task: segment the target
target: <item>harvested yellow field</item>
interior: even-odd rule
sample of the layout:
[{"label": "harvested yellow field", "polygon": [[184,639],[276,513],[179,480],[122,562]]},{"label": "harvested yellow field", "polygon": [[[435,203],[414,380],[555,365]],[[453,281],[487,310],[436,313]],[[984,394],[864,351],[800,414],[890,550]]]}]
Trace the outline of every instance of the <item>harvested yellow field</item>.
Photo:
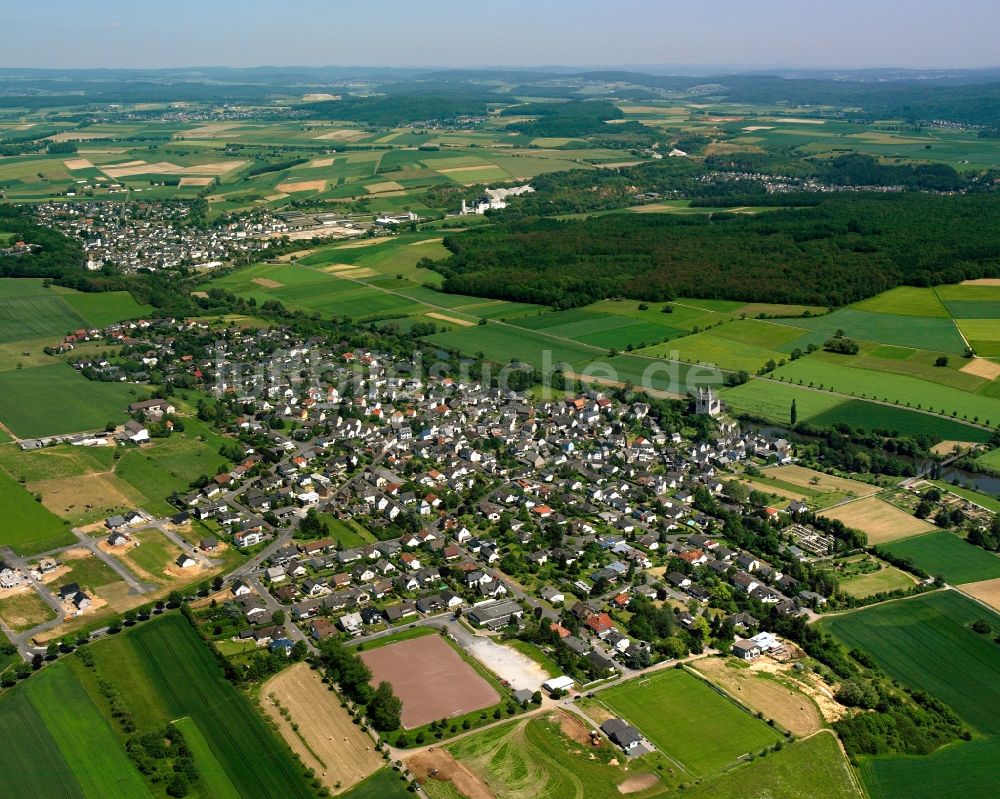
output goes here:
[{"label": "harvested yellow field", "polygon": [[119,178],[147,174],[194,175],[221,175],[239,168],[247,162],[244,160],[231,160],[183,167],[169,162],[158,162],[150,164],[142,161],[132,162],[101,167],[102,171],[111,178]]},{"label": "harvested yellow field", "polygon": [[327,158],[313,159],[306,166],[306,168],[314,168],[329,167],[333,165],[335,158],[331,157]]},{"label": "harvested yellow field", "polygon": [[843,504],[821,513],[826,518],[838,519],[848,527],[860,530],[867,535],[869,544],[882,544],[935,530],[935,525],[919,519],[892,505],[876,497],[869,497],[864,499]]},{"label": "harvested yellow field", "polygon": [[500,170],[500,167],[490,163],[486,163],[479,165],[474,165],[455,167],[449,167],[437,169],[434,171],[445,174],[459,173],[476,171],[490,169],[495,169]]},{"label": "harvested yellow field", "polygon": [[417,246],[429,244],[439,243],[443,242],[443,238],[434,238],[413,242],[406,246]]},{"label": "harvested yellow field", "polygon": [[207,124],[187,131],[183,131],[177,134],[177,138],[191,139],[212,138],[217,134],[240,126],[240,123],[232,122],[217,122]]},{"label": "harvested yellow field", "polygon": [[92,162],[84,158],[74,158],[63,161],[65,167],[70,170],[77,170],[91,168],[93,167]]},{"label": "harvested yellow field", "polygon": [[960,369],[961,372],[984,378],[987,380],[993,380],[1000,377],[1000,364],[983,358],[974,357]]},{"label": "harvested yellow field", "polygon": [[382,758],[375,750],[373,740],[355,725],[334,691],[322,682],[320,675],[304,663],[297,663],[266,682],[261,689],[261,703],[266,713],[277,725],[282,736],[291,748],[330,790],[337,793],[345,791],[379,769],[383,764]]},{"label": "harvested yellow field", "polygon": [[385,181],[379,183],[369,184],[364,187],[369,194],[381,193],[395,191],[401,191],[405,190],[405,187],[394,181]]},{"label": "harvested yellow field", "polygon": [[1000,578],[980,581],[972,583],[968,583],[958,586],[959,590],[964,593],[1000,612]]},{"label": "harvested yellow field", "polygon": [[854,480],[833,476],[798,465],[785,465],[763,470],[766,475],[790,483],[822,491],[837,492],[860,497],[870,496],[878,492],[878,488],[874,486]]},{"label": "harvested yellow field", "polygon": [[353,142],[365,137],[367,135],[364,131],[355,129],[338,129],[314,137],[314,139]]},{"label": "harvested yellow field", "polygon": [[321,192],[325,190],[326,186],[326,180],[318,180],[289,182],[278,184],[275,188],[280,192],[291,193],[309,191],[316,191]]},{"label": "harvested yellow field", "polygon": [[436,312],[429,312],[425,315],[430,318],[458,325],[464,327],[468,327],[475,326],[476,323],[471,321],[461,319],[449,316]]},{"label": "harvested yellow field", "polygon": [[380,274],[377,270],[369,267],[361,267],[346,265],[340,265],[332,267],[328,267],[322,270],[336,276],[348,279],[358,279],[376,276]]},{"label": "harvested yellow field", "polygon": [[315,102],[336,100],[340,99],[340,95],[336,95],[328,93],[306,93],[302,98],[304,102]]},{"label": "harvested yellow field", "polygon": [[183,187],[186,186],[201,186],[201,187],[210,185],[214,182],[215,178],[211,177],[182,177],[179,182],[179,186]]},{"label": "harvested yellow field", "polygon": [[769,121],[799,124],[820,125],[824,125],[826,121],[822,120],[801,118],[789,117],[774,117],[767,120]]},{"label": "harvested yellow field", "polygon": [[34,494],[41,494],[42,503],[48,510],[61,517],[72,517],[99,512],[106,516],[118,513],[141,502],[142,498],[130,485],[111,473],[95,473],[82,476],[46,480],[29,483],[26,487]]},{"label": "harvested yellow field", "polygon": [[764,130],[770,130],[774,129],[774,126],[758,125],[752,125],[741,128],[743,131],[750,132],[754,132]]},{"label": "harvested yellow field", "polygon": [[959,285],[969,285],[992,286],[1000,286],[1000,278],[981,278],[977,279],[970,279],[962,281]]}]

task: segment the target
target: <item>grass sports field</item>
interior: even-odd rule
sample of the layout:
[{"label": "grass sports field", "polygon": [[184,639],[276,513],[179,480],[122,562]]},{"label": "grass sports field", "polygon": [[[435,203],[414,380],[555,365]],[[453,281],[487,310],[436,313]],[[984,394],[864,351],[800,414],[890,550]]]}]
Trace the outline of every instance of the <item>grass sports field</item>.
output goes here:
[{"label": "grass sports field", "polygon": [[[221,764],[238,794],[271,797],[309,797],[313,795],[283,742],[267,726],[246,698],[224,679],[214,658],[183,615],[172,613],[112,639],[95,644],[91,648],[98,666],[97,672],[115,684],[142,728],[189,716],[197,726],[217,762]],[[85,685],[90,692],[97,692],[93,672],[81,668]]]},{"label": "grass sports field", "polygon": [[66,364],[54,364],[49,366],[0,372],[0,420],[18,436],[27,438],[103,429],[108,422],[123,423],[127,417],[126,410],[128,403],[147,398],[148,392],[144,389],[124,384],[89,381]]},{"label": "grass sports field", "polygon": [[857,646],[871,653],[889,674],[909,686],[923,689],[950,705],[966,722],[985,734],[1000,734],[1000,719],[994,710],[1000,705],[1000,684],[996,679],[1000,664],[1000,648],[989,637],[979,635],[968,629],[973,621],[990,615],[989,611],[957,592],[948,590],[896,601],[828,618],[821,623],[849,647]]},{"label": "grass sports field", "polygon": [[31,554],[71,543],[76,540],[69,527],[40,503],[21,485],[0,468],[0,498],[2,498],[3,512],[0,516],[0,546],[9,546],[21,554]]},{"label": "grass sports field", "polygon": [[930,574],[943,576],[945,580],[953,585],[990,579],[1000,577],[1000,557],[981,548],[968,543],[951,532],[941,530],[924,535],[893,543],[884,548],[898,557],[908,558]]},{"label": "grass sports field", "polygon": [[[673,669],[657,673],[651,677],[635,679],[599,693],[600,701],[616,714],[635,725],[654,745],[697,778],[702,778],[732,763],[747,754],[758,752],[776,742],[781,736],[773,729],[718,693],[706,683],[685,671]],[[711,746],[704,745],[707,740],[713,741]]]}]

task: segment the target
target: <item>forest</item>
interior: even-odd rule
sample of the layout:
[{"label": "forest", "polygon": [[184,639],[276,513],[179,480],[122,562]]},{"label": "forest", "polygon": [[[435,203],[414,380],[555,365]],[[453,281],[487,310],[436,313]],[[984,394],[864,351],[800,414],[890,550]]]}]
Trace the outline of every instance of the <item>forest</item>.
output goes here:
[{"label": "forest", "polygon": [[942,196],[913,193],[871,194],[831,195],[814,207],[782,209],[756,215],[718,213],[702,215],[616,214],[572,220],[525,218],[444,238],[451,255],[444,260],[425,264],[445,275],[445,291],[571,308],[614,296],[659,302],[682,296],[834,306],[842,306],[904,284],[921,286],[958,282],[965,279],[1000,276],[1000,229],[981,223],[1000,212],[1000,199],[990,195]]}]

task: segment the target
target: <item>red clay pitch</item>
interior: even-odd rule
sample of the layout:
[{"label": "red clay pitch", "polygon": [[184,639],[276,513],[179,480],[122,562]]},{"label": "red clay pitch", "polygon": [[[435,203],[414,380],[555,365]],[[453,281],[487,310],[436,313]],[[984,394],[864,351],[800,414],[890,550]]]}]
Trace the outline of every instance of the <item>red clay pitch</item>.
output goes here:
[{"label": "red clay pitch", "polygon": [[411,729],[433,721],[460,715],[497,704],[500,698],[495,689],[466,663],[451,646],[437,635],[429,635],[419,638],[403,641],[359,653],[372,672],[372,686],[382,681],[388,681],[402,702],[401,722],[404,728]]}]

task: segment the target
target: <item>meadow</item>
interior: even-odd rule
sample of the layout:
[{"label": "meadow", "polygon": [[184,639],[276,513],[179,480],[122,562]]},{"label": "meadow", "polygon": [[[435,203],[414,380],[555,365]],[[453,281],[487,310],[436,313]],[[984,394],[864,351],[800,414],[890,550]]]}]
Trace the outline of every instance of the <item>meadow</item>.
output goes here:
[{"label": "meadow", "polygon": [[774,744],[782,736],[773,729],[730,700],[723,697],[704,681],[683,670],[672,669],[630,681],[600,692],[600,700],[609,710],[633,724],[658,748],[696,778],[702,778],[731,764],[748,754],[753,754]]},{"label": "meadow", "polygon": [[400,778],[399,772],[386,766],[355,787],[340,795],[345,799],[409,799],[412,795],[406,788],[406,782]]},{"label": "meadow", "polygon": [[932,575],[940,575],[949,583],[955,585],[1000,577],[1000,556],[968,543],[953,533],[942,530],[888,544],[885,548],[894,555],[910,559],[918,566]]},{"label": "meadow", "polygon": [[0,469],[0,493],[4,511],[0,518],[0,546],[9,546],[16,552],[23,554],[32,554],[68,544],[76,540],[68,525],[34,499],[30,493],[4,471]]}]

